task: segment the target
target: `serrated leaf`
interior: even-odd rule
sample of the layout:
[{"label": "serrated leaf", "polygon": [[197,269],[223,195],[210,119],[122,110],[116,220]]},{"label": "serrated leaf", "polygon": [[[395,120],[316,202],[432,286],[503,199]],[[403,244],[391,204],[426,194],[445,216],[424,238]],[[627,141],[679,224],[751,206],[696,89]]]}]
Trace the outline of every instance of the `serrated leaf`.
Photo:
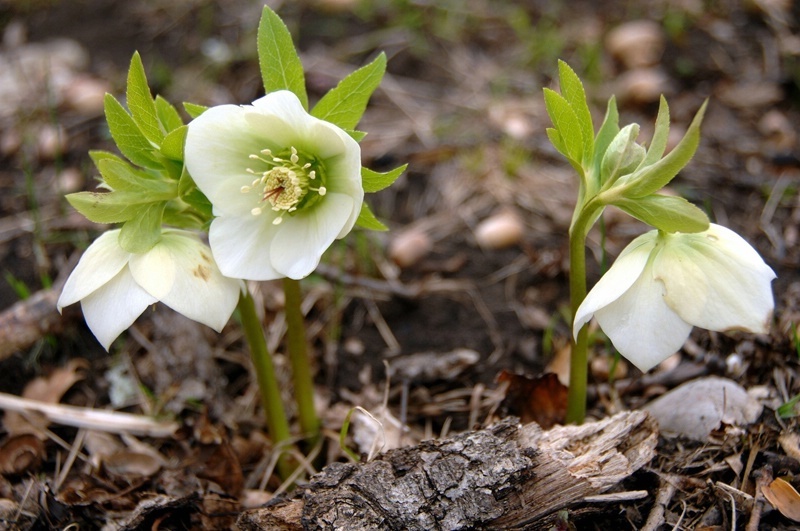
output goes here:
[{"label": "serrated leaf", "polygon": [[162,217],[167,202],[159,202],[157,203],[150,203],[140,210],[137,216],[125,222],[122,227],[119,236],[119,243],[122,248],[128,252],[133,253],[143,253],[152,249],[161,238]]},{"label": "serrated leaf", "polygon": [[662,94],[660,99],[660,103],[653,136],[645,158],[642,162],[641,167],[643,168],[657,162],[663,155],[667,145],[670,125],[670,121],[669,108],[666,100]]},{"label": "serrated leaf", "polygon": [[634,217],[662,231],[690,233],[701,232],[709,228],[709,219],[703,211],[683,198],[673,196],[655,195],[634,199],[623,199],[616,201],[614,205]]},{"label": "serrated leaf", "polygon": [[145,137],[154,144],[158,145],[164,137],[164,133],[161,129],[157,114],[155,103],[151,94],[141,58],[138,52],[134,52],[128,73],[126,97],[128,106],[134,121]]},{"label": "serrated leaf", "polygon": [[594,142],[594,158],[592,166],[597,179],[599,179],[601,164],[603,158],[609,146],[620,130],[619,125],[619,116],[614,95],[608,101],[605,116]]},{"label": "serrated leaf", "polygon": [[668,154],[657,162],[638,170],[625,179],[623,196],[630,198],[638,198],[651,195],[665,186],[677,175],[680,170],[686,166],[693,156],[699,144],[700,136],[700,127],[707,104],[706,100],[695,116],[686,133],[676,147]]},{"label": "serrated leaf", "polygon": [[354,130],[350,129],[352,130],[345,130],[346,133],[357,142],[360,142],[363,138],[367,136],[367,133],[362,131]]},{"label": "serrated leaf", "polygon": [[188,125],[183,125],[168,133],[162,142],[160,150],[163,155],[172,160],[179,161],[183,161],[184,153],[184,145],[188,129]]},{"label": "serrated leaf", "polygon": [[100,161],[105,160],[112,160],[117,161],[121,163],[125,163],[126,161],[117,155],[113,153],[107,151],[101,150],[90,150],[89,153],[90,157],[99,171],[99,165]]},{"label": "serrated leaf", "polygon": [[365,167],[361,167],[362,185],[366,193],[373,193],[384,189],[393,184],[406,169],[408,165],[407,163],[388,172],[383,173],[374,171]]},{"label": "serrated leaf", "polygon": [[213,216],[213,208],[211,203],[203,193],[197,188],[195,183],[187,171],[184,171],[179,179],[178,189],[181,199],[195,209],[200,215],[209,221]]},{"label": "serrated leaf", "polygon": [[367,65],[353,72],[343,79],[318,102],[310,113],[314,116],[334,124],[343,129],[352,129],[357,125],[364,113],[369,99],[380,83],[386,68],[386,55],[382,52],[377,58]]},{"label": "serrated leaf", "polygon": [[156,162],[150,154],[154,148],[150,141],[146,138],[133,119],[116,99],[111,94],[106,94],[104,101],[105,114],[111,135],[122,154],[132,162],[142,167],[160,168],[160,164]]},{"label": "serrated leaf", "polygon": [[572,108],[564,97],[552,90],[545,88],[544,95],[547,112],[559,133],[565,153],[565,156],[579,163],[583,160],[584,145],[583,135],[578,117]]},{"label": "serrated leaf", "polygon": [[260,68],[266,93],[284,89],[289,90],[297,96],[304,108],[308,109],[308,104],[303,67],[292,40],[291,35],[286,25],[274,11],[264,6],[258,28],[257,45]]},{"label": "serrated leaf", "polygon": [[387,231],[389,228],[376,218],[369,207],[366,202],[362,202],[362,207],[356,222],[358,226],[368,230],[383,231]]},{"label": "serrated leaf", "polygon": [[585,91],[582,83],[580,79],[574,71],[566,62],[559,60],[558,65],[560,86],[562,94],[576,115],[583,139],[583,143],[584,149],[581,161],[584,165],[588,165],[592,152],[594,140],[594,132],[591,114],[587,101]]},{"label": "serrated leaf", "polygon": [[136,200],[138,194],[123,191],[109,193],[83,192],[68,194],[66,198],[70,205],[91,221],[97,223],[118,223],[126,221],[137,215],[144,205]]},{"label": "serrated leaf", "polygon": [[201,105],[188,102],[183,102],[184,109],[185,109],[192,119],[196,118],[208,109],[208,107]]},{"label": "serrated leaf", "polygon": [[157,116],[162,128],[167,134],[184,125],[183,119],[177,109],[165,99],[159,95],[160,96],[156,96],[155,103]]},{"label": "serrated leaf", "polygon": [[116,191],[136,192],[136,196],[133,201],[139,203],[144,203],[154,201],[167,200],[177,196],[177,188],[176,183],[159,179],[152,175],[131,166],[126,161],[107,158],[98,161],[98,168],[109,187]]}]

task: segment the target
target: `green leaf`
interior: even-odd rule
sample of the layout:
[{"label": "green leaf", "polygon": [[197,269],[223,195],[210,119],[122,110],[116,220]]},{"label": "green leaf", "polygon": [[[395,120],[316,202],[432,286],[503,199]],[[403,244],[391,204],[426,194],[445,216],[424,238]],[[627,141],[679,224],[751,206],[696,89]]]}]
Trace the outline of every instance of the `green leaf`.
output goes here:
[{"label": "green leaf", "polygon": [[384,231],[388,230],[388,227],[378,220],[374,215],[366,202],[363,201],[361,210],[355,224],[365,229],[379,231]]},{"label": "green leaf", "polygon": [[599,176],[602,160],[609,146],[620,130],[619,125],[619,116],[614,95],[608,101],[604,119],[597,134],[594,145],[594,159],[592,167],[595,169],[595,175]]},{"label": "green leaf", "polygon": [[140,55],[136,51],[132,58],[128,74],[126,95],[127,103],[133,119],[145,137],[151,142],[157,145],[163,140],[164,133],[161,129],[157,115],[156,106],[151,94]]},{"label": "green leaf", "polygon": [[162,128],[167,133],[171,132],[185,124],[177,109],[165,99],[160,96],[156,96],[155,103],[157,115]]},{"label": "green leaf", "polygon": [[618,184],[623,185],[623,196],[630,198],[638,198],[651,195],[665,186],[673,179],[682,168],[686,166],[693,156],[699,144],[700,136],[700,127],[707,104],[706,100],[695,116],[686,133],[677,146],[661,160],[646,167],[643,167],[624,179],[624,186],[622,178]]},{"label": "green leaf", "polygon": [[177,161],[183,161],[183,155],[184,145],[188,129],[188,125],[183,125],[171,131],[164,139],[161,145],[161,153],[169,159]]},{"label": "green leaf", "polygon": [[189,115],[193,119],[199,116],[209,108],[209,107],[201,105],[188,102],[183,103],[184,108]]},{"label": "green leaf", "polygon": [[666,100],[662,94],[660,99],[660,103],[653,136],[645,158],[642,162],[641,167],[643,168],[655,163],[660,160],[666,148],[668,140],[670,121],[669,108]]},{"label": "green leaf", "polygon": [[345,130],[346,133],[357,142],[360,142],[363,138],[367,136],[367,133],[362,131],[354,130],[350,129],[352,130]]},{"label": "green leaf", "polygon": [[121,163],[126,163],[126,161],[117,155],[113,153],[107,151],[101,150],[90,150],[89,154],[96,167],[100,170],[99,165],[100,161],[105,160],[112,160],[117,161]]},{"label": "green leaf", "polygon": [[141,209],[137,216],[124,223],[119,234],[119,243],[122,248],[128,252],[133,253],[143,253],[148,251],[156,245],[161,238],[162,216],[167,202],[160,202],[156,203],[150,203]]},{"label": "green leaf", "polygon": [[365,111],[369,98],[380,83],[386,68],[386,55],[382,53],[369,64],[355,71],[340,81],[338,85],[329,91],[315,106],[311,112],[313,116],[334,124],[343,129],[353,129],[359,122]]},{"label": "green leaf", "polygon": [[156,162],[150,154],[154,147],[152,143],[147,139],[133,119],[116,99],[111,94],[106,94],[104,101],[105,114],[111,135],[122,154],[132,162],[140,166],[155,168],[160,168],[160,164]]},{"label": "green leaf", "polygon": [[171,199],[177,196],[177,187],[176,183],[164,180],[133,167],[124,161],[107,158],[98,161],[97,165],[105,182],[115,191],[137,192],[133,202],[144,203]]},{"label": "green leaf", "polygon": [[645,151],[643,147],[635,142],[640,130],[639,125],[634,123],[622,128],[608,147],[604,155],[601,163],[600,184],[602,185],[610,181],[616,180],[619,176],[633,172],[639,165],[645,156]]},{"label": "green leaf", "polygon": [[634,217],[662,231],[690,233],[701,232],[709,228],[709,220],[705,213],[700,209],[683,198],[657,194],[635,199],[620,199],[612,204]]},{"label": "green leaf", "polygon": [[362,185],[366,193],[372,193],[377,192],[386,188],[395,182],[400,175],[406,170],[408,164],[405,164],[388,172],[383,173],[374,171],[365,167],[361,167]]},{"label": "green leaf", "polygon": [[566,62],[559,60],[558,64],[560,85],[562,94],[576,115],[583,139],[584,150],[581,162],[587,166],[592,155],[594,139],[594,132],[591,114],[587,101],[585,91],[582,82],[578,76]]},{"label": "green leaf", "polygon": [[213,210],[211,202],[207,198],[197,187],[195,183],[187,171],[183,171],[179,181],[178,189],[180,197],[206,219],[209,220],[213,217]]},{"label": "green leaf", "polygon": [[265,5],[258,27],[257,45],[260,68],[266,93],[284,89],[289,90],[297,96],[304,108],[308,109],[308,100],[306,92],[304,72],[300,59],[293,43],[291,35],[287,27],[277,14]]},{"label": "green leaf", "polygon": [[547,112],[559,133],[564,151],[565,156],[579,163],[583,161],[584,146],[583,135],[578,117],[565,98],[551,89],[545,88],[544,95]]},{"label": "green leaf", "polygon": [[65,195],[70,205],[91,221],[97,223],[118,223],[126,221],[136,216],[144,206],[138,199],[138,193],[124,191],[108,193],[81,192]]}]

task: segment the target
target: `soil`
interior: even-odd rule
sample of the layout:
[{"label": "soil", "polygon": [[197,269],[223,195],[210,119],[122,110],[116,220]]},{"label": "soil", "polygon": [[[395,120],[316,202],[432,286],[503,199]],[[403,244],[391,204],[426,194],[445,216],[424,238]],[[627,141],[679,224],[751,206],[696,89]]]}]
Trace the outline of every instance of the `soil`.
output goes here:
[{"label": "soil", "polygon": [[[380,411],[388,382],[388,412],[407,427],[396,436],[403,444],[471,429],[512,415],[544,422],[525,392],[511,392],[548,372],[563,373],[569,343],[567,235],[577,178],[547,141],[542,87],[556,88],[556,58],[564,59],[584,78],[597,124],[610,94],[618,96],[622,124],[638,122],[644,138],[651,134],[661,92],[669,99],[674,131],[683,132],[704,99],[710,99],[697,155],[670,187],[746,238],[776,272],[774,325],[770,335],[722,334],[696,329],[680,354],[645,376],[620,358],[615,383],[608,380],[614,355],[602,339],[595,344],[589,417],[601,419],[620,410],[637,408],[693,376],[715,374],[760,391],[764,410],[759,420],[733,430],[724,426],[705,442],[662,437],[655,460],[620,485],[619,490],[648,490],[644,500],[607,505],[582,520],[578,506],[570,523],[580,529],[640,529],[668,475],[685,481],[670,500],[660,529],[746,529],[794,529],[798,524],[767,503],[759,521],[746,503],[733,506],[723,484],[750,497],[758,495],[754,472],[767,466],[797,487],[798,453],[777,437],[797,432],[795,412],[778,419],[775,409],[800,392],[796,324],[800,319],[800,149],[797,138],[800,119],[800,4],[791,2],[680,1],[608,2],[471,1],[417,2],[306,0],[271,3],[292,31],[305,66],[312,101],[383,49],[389,57],[387,75],[358,128],[370,133],[362,143],[363,165],[384,171],[408,161],[409,171],[393,186],[366,199],[391,230],[386,233],[357,232],[335,244],[303,287],[320,405],[329,441],[314,466],[347,459],[336,441],[346,413],[354,406]],[[148,312],[106,354],[85,326],[78,308],[67,308],[58,324],[0,359],[0,391],[22,396],[37,377],[58,391],[51,401],[176,419],[181,429],[172,439],[107,437],[53,423],[41,440],[24,444],[30,462],[7,457],[18,438],[0,429],[0,499],[18,507],[1,521],[20,528],[232,528],[236,513],[269,499],[281,484],[267,469],[272,447],[266,435],[242,333],[234,319],[220,335],[159,306]],[[261,95],[254,37],[261,7],[243,0],[217,2],[12,0],[0,3],[1,60],[10,64],[53,39],[67,39],[44,53],[52,60],[43,74],[0,68],[0,96],[23,75],[22,86],[0,104],[0,270],[0,311],[64,281],[84,248],[105,228],[84,220],[62,199],[66,192],[93,189],[96,172],[86,152],[91,149],[113,149],[102,113],[102,97],[82,102],[68,89],[89,81],[122,99],[128,62],[135,49],[141,53],[153,90],[174,103],[247,103]],[[589,240],[590,284],[598,279],[606,252],[610,261],[645,226],[611,210]],[[641,67],[631,67],[631,52],[612,54],[608,34],[630,21],[657,20],[664,49]],[[263,309],[281,378],[288,379],[282,346],[280,282],[252,285]],[[524,226],[521,238],[499,250],[477,244],[476,229],[482,221],[502,211],[513,211]],[[419,365],[452,358],[439,372],[411,379],[385,369],[409,359]],[[400,237],[416,230],[421,256],[401,266],[394,255]],[[368,422],[354,423],[348,443],[361,452],[357,431],[369,432]],[[139,504],[159,494],[150,513]],[[453,355],[460,348],[476,352],[476,358]],[[63,43],[77,44],[76,58]]]}]

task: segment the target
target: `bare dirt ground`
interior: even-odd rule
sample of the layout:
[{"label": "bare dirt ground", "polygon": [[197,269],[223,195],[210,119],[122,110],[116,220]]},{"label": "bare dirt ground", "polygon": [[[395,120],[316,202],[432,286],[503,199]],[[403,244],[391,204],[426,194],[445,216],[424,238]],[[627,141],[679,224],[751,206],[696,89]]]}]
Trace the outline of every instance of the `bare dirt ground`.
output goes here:
[{"label": "bare dirt ground", "polygon": [[[800,3],[780,0],[723,1],[663,0],[628,2],[306,0],[271,3],[295,35],[313,99],[383,49],[389,57],[388,72],[359,128],[370,133],[362,143],[364,165],[382,171],[409,161],[409,171],[390,189],[369,197],[373,211],[391,227],[390,233],[355,233],[335,245],[303,287],[321,411],[329,439],[314,466],[345,460],[337,433],[353,405],[399,421],[403,430],[386,421],[387,448],[459,432],[511,416],[548,425],[561,419],[563,392],[555,383],[532,390],[528,381],[550,371],[563,376],[569,341],[566,238],[576,187],[575,176],[547,141],[542,87],[555,87],[556,59],[564,59],[584,78],[598,124],[610,94],[618,95],[622,123],[639,122],[644,140],[651,133],[661,92],[670,102],[674,131],[682,132],[706,97],[710,102],[697,155],[671,186],[706,211],[712,220],[740,232],[776,271],[774,326],[770,335],[720,334],[696,329],[682,351],[646,376],[619,359],[601,339],[595,344],[589,412],[595,420],[642,405],[691,378],[716,374],[739,383],[765,407],[757,420],[738,426],[724,424],[703,440],[661,437],[655,459],[617,488],[648,491],[644,499],[602,505],[583,518],[577,509],[569,523],[579,529],[641,529],[659,499],[667,509],[657,529],[796,529],[798,524],[763,500],[764,473],[793,480],[800,470],[795,409],[776,410],[800,392],[796,324],[800,319],[800,149],[797,138],[800,119]],[[221,335],[160,307],[147,313],[105,353],[85,326],[77,307],[55,313],[57,290],[83,250],[103,229],[71,211],[62,195],[92,188],[95,172],[86,151],[112,148],[102,112],[103,92],[123,96],[127,65],[134,50],[141,52],[153,90],[175,103],[249,103],[261,94],[254,35],[262,5],[241,0],[215,2],[0,0],[0,271],[0,392],[52,402],[124,411],[180,423],[178,432],[166,437],[109,434],[5,414],[0,435],[0,526],[24,529],[229,529],[241,511],[267,501],[282,487],[270,469],[271,444],[266,437],[242,333],[234,318]],[[606,213],[604,237],[597,231],[590,240],[591,284],[599,277],[604,252],[614,256],[645,227],[616,212]],[[282,378],[286,378],[279,283],[254,284]],[[508,212],[523,230],[502,249],[480,244],[475,235],[483,221]],[[366,453],[377,432],[363,419],[352,426],[348,445]],[[658,21],[657,31],[634,36],[632,47],[618,43],[637,31],[626,24],[641,20]]]}]

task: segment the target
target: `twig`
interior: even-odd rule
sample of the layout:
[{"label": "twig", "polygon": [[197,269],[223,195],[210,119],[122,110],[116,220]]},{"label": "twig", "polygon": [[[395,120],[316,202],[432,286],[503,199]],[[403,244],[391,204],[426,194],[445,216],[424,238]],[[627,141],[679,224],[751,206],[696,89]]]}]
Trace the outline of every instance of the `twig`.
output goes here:
[{"label": "twig", "polygon": [[744,531],[758,531],[759,527],[760,519],[764,504],[764,496],[762,490],[763,487],[767,486],[771,483],[773,476],[771,467],[767,465],[754,472],[756,479],[756,485],[753,505],[750,517]]},{"label": "twig", "polygon": [[654,505],[644,525],[640,531],[656,531],[665,521],[664,516],[666,508],[675,494],[676,488],[677,477],[670,475],[662,475],[661,481]]},{"label": "twig", "polygon": [[0,409],[14,411],[23,414],[35,412],[45,416],[51,422],[69,426],[113,433],[129,433],[142,436],[157,437],[167,437],[172,436],[179,426],[176,422],[157,421],[143,416],[120,412],[79,407],[60,404],[51,404],[19,397],[5,393],[0,393]]}]

